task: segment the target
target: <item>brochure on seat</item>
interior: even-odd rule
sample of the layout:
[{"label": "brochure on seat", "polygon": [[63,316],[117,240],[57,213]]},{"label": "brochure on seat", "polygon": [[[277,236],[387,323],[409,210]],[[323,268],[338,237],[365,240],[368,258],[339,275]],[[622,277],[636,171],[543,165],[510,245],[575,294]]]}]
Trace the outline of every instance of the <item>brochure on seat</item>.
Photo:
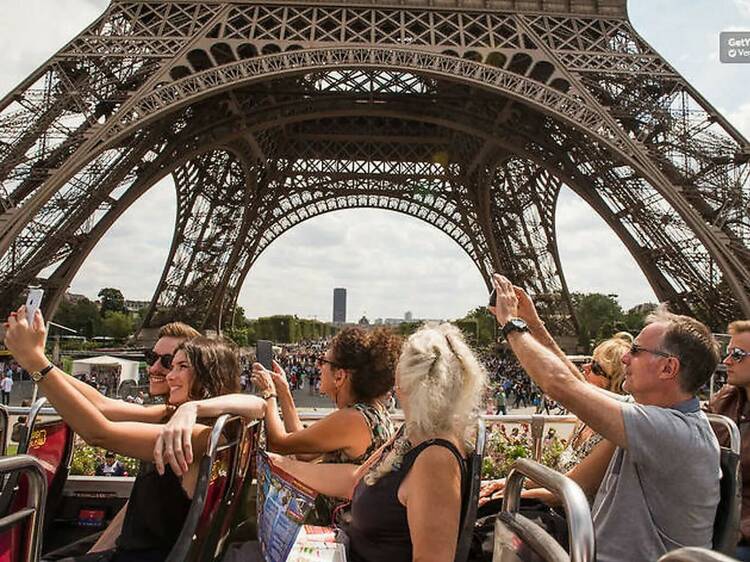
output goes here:
[{"label": "brochure on seat", "polygon": [[288,558],[288,562],[346,562],[345,548],[343,544],[336,542],[336,529],[329,527],[321,527],[305,525],[300,532]]},{"label": "brochure on seat", "polygon": [[293,559],[288,556],[303,526],[304,519],[313,508],[317,493],[306,486],[273,464],[263,450],[258,453],[258,496],[257,500],[258,512],[258,536],[263,557],[268,562],[283,562]]}]

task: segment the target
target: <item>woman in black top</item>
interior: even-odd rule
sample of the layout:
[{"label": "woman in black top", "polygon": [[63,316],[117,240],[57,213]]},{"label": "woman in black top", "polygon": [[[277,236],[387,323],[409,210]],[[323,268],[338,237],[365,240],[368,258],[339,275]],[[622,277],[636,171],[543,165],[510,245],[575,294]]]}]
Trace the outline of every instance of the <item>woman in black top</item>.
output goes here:
[{"label": "woman in black top", "polygon": [[278,456],[273,457],[274,463],[323,494],[352,498],[352,521],[348,531],[350,542],[350,559],[354,562],[401,562],[424,560],[432,562],[450,562],[454,559],[460,523],[465,458],[472,437],[471,432],[486,381],[484,371],[456,328],[448,323],[424,327],[407,340],[396,369],[396,392],[404,411],[405,425],[395,438],[377,452],[361,467],[349,464],[331,465],[316,465]]},{"label": "woman in black top", "polygon": [[[149,462],[154,460],[155,445],[161,434],[161,424],[110,421],[68,381],[68,375],[52,365],[45,356],[46,331],[41,313],[37,311],[31,327],[27,321],[24,306],[8,318],[5,342],[17,361],[36,378],[41,389],[60,415],[87,443]],[[80,557],[73,560],[111,560],[117,562],[159,562],[166,558],[179,534],[188,511],[197,480],[199,463],[192,463],[192,457],[178,475],[169,468],[158,472],[149,463],[138,476],[134,485],[120,536],[115,551]],[[225,340],[198,337],[178,345],[172,361],[172,369],[165,378],[169,388],[168,403],[177,406],[187,401],[235,392],[239,389],[239,361],[236,347]],[[205,452],[212,428],[204,423],[195,426],[190,439],[195,458],[201,458]],[[254,418],[263,416],[266,404],[258,398]]]}]

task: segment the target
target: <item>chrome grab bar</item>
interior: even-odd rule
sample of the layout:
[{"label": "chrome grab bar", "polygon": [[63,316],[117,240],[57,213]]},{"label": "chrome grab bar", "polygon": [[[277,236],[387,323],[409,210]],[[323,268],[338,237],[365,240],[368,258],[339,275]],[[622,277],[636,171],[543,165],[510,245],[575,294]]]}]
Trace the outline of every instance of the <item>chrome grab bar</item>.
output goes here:
[{"label": "chrome grab bar", "polygon": [[41,554],[41,542],[47,491],[47,479],[41,463],[35,458],[28,455],[17,455],[13,456],[0,458],[0,473],[25,472],[28,476],[28,494],[26,507],[0,518],[0,533],[29,519],[31,523],[31,529],[26,535],[26,551],[25,562],[37,562]]},{"label": "chrome grab bar", "polygon": [[658,562],[736,562],[735,559],[718,552],[696,547],[686,547],[670,552],[659,558]]},{"label": "chrome grab bar", "polygon": [[562,501],[568,524],[570,562],[593,562],[595,554],[595,535],[588,501],[584,493],[576,483],[562,474],[529,459],[517,459],[514,464],[512,469],[506,480],[503,502],[503,511],[516,514],[519,510],[524,478],[528,477],[536,483],[556,494]]},{"label": "chrome grab bar", "polygon": [[727,430],[730,440],[730,449],[736,454],[740,453],[741,438],[738,426],[729,418],[722,415],[710,413],[706,413],[709,422],[720,425]]}]

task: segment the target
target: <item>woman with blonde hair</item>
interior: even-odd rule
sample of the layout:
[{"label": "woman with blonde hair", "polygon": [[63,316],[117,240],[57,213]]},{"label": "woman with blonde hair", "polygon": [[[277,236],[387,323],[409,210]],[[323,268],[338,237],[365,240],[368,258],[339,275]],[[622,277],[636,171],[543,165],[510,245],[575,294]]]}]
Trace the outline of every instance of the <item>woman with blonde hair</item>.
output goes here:
[{"label": "woman with blonde hair", "polygon": [[462,500],[467,478],[464,459],[471,448],[480,399],[486,386],[486,373],[455,326],[446,323],[425,326],[410,337],[405,344],[396,369],[396,393],[404,411],[405,424],[393,439],[361,466],[349,464],[329,465],[300,462],[287,457],[273,456],[273,462],[309,486],[324,494],[352,498],[352,521],[347,530],[350,541],[350,560],[356,562],[429,560],[436,562],[453,561],[459,533]]}]

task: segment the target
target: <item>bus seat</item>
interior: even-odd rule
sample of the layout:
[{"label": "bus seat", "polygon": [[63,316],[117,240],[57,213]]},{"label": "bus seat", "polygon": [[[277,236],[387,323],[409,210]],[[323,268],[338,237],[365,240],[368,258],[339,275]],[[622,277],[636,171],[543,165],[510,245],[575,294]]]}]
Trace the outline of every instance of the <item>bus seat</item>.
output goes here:
[{"label": "bus seat", "polygon": [[207,562],[218,558],[222,555],[223,542],[216,544],[221,538],[217,529],[223,528],[225,517],[234,512],[236,502],[232,502],[238,468],[243,451],[242,446],[249,428],[242,418],[225,415],[219,417],[214,424],[206,453],[201,459],[198,478],[190,509],[181,533],[168,557],[166,562]]},{"label": "bus seat", "polygon": [[[26,430],[22,433],[23,437],[19,443],[18,454],[27,454],[39,460],[46,478],[47,489],[43,529],[48,529],[62,500],[63,489],[68,476],[73,450],[74,435],[71,428],[60,418],[47,421],[39,421],[39,412],[46,402],[46,398],[40,398],[32,406],[25,422]],[[9,476],[0,496],[0,514],[7,514],[16,510],[25,502],[25,476],[17,472]]]},{"label": "bus seat", "polygon": [[493,562],[570,562],[570,557],[560,544],[540,526],[518,513],[501,512],[496,519],[495,529]]},{"label": "bus seat", "polygon": [[736,559],[715,551],[700,548],[690,547],[686,547],[671,552],[659,558],[658,562],[736,562]]},{"label": "bus seat", "polygon": [[477,423],[475,448],[468,458],[466,475],[467,480],[464,492],[463,490],[461,521],[455,558],[455,562],[466,562],[468,558],[475,524],[476,522],[482,470],[486,437],[486,427],[481,417]]},{"label": "bus seat", "polygon": [[730,444],[721,447],[720,456],[721,475],[720,486],[720,497],[714,525],[713,550],[730,555],[734,553],[739,537],[739,531],[741,511],[742,485],[740,477],[740,433],[735,423],[729,418],[715,414],[706,414],[711,425],[721,442]]},{"label": "bus seat", "polygon": [[9,434],[9,417],[8,412],[5,406],[0,405],[0,456],[5,456],[6,454],[7,445]]},{"label": "bus seat", "polygon": [[249,480],[254,479],[256,472],[256,462],[259,443],[259,437],[262,432],[262,421],[254,420],[248,423],[246,419],[242,437],[240,441],[233,484],[222,502],[223,513],[221,513],[219,520],[214,522],[211,534],[205,546],[202,559],[207,560],[218,560],[223,555],[229,535],[232,531],[237,518],[243,493]]},{"label": "bus seat", "polygon": [[22,483],[14,496],[17,501],[17,507],[12,512],[0,517],[0,562],[36,562],[41,552],[41,543],[47,488],[47,479],[44,468],[39,460],[28,455],[17,455],[0,458],[0,476]]},{"label": "bus seat", "polygon": [[[493,555],[493,561],[512,562],[592,562],[595,558],[595,536],[588,502],[586,496],[577,484],[562,474],[529,459],[517,459],[506,481],[502,510],[496,519]],[[538,525],[519,514],[520,501],[523,482],[526,477],[555,494],[561,499],[568,525],[569,549],[568,554],[552,536]]]}]

